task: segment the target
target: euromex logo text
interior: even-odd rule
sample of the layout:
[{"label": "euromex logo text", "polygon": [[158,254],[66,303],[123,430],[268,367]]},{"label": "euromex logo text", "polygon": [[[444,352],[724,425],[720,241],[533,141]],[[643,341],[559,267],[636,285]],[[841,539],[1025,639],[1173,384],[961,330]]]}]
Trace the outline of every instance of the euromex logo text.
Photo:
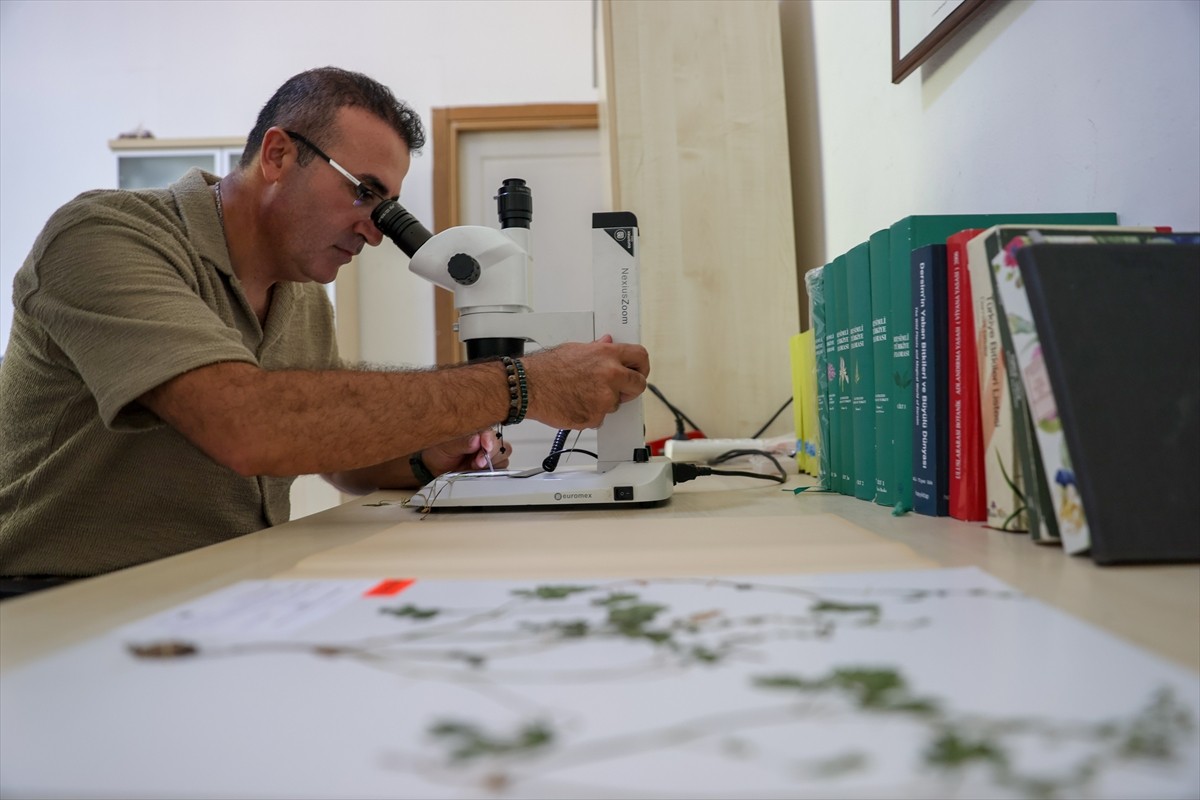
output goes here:
[{"label": "euromex logo text", "polygon": [[572,492],[568,493],[555,493],[554,497],[555,501],[582,499],[592,499],[593,495],[591,492]]}]

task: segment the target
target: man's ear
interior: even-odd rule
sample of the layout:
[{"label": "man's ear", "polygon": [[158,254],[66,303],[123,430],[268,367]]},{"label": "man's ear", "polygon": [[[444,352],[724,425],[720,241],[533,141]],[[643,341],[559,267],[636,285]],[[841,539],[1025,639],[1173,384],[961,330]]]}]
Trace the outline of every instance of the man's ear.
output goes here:
[{"label": "man's ear", "polygon": [[271,127],[265,132],[260,152],[259,166],[265,180],[269,183],[276,181],[285,170],[288,164],[294,162],[297,154],[297,149],[295,143],[280,127]]}]

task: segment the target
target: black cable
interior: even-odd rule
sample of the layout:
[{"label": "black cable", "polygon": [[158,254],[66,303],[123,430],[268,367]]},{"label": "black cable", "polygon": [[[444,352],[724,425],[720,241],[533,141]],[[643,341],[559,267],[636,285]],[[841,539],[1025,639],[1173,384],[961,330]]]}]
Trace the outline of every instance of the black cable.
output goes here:
[{"label": "black cable", "polygon": [[774,475],[742,471],[720,470],[710,469],[708,473],[712,475],[731,476],[737,476],[764,479],[771,480],[778,483],[782,483],[786,482],[786,475],[782,477]]},{"label": "black cable", "polygon": [[661,391],[653,384],[647,383],[647,388],[666,405],[675,417],[676,427],[676,434],[674,438],[677,440],[683,440],[687,438],[684,428],[684,422],[691,425],[693,429],[698,432],[702,432],[698,425],[677,407],[669,401]]},{"label": "black cable", "polygon": [[[648,383],[647,387],[671,412],[675,416],[676,428],[675,440],[687,439],[684,429],[685,422],[698,432],[702,432],[699,426],[681,410],[667,399],[663,393],[653,384]],[[792,403],[794,398],[789,397],[785,402],[762,427],[749,438],[758,439]]]},{"label": "black cable", "polygon": [[[552,472],[557,464],[557,456],[566,453],[577,452],[598,459],[598,454],[590,451],[579,448],[563,448],[551,452],[544,460],[542,464],[543,469],[548,472]],[[552,458],[554,462],[552,466],[548,466]]]},{"label": "black cable", "polygon": [[556,434],[550,449],[550,454],[546,457],[542,463],[543,469],[547,472],[553,472],[556,468],[562,451],[561,450],[569,433],[569,429],[560,429]]},{"label": "black cable", "polygon": [[793,402],[793,398],[789,397],[787,400],[763,426],[749,438],[756,439],[761,436],[786,408]]},{"label": "black cable", "polygon": [[673,483],[677,484],[695,479],[699,477],[714,475],[747,477],[770,480],[781,484],[786,481],[786,475],[782,477],[760,473],[726,470],[716,470],[711,468],[683,462],[672,463],[672,471]]},{"label": "black cable", "polygon": [[689,481],[701,476],[711,474],[711,470],[691,463],[683,462],[674,462],[671,464],[673,484],[677,484]]},{"label": "black cable", "polygon": [[[771,461],[779,472],[779,477],[773,476],[764,476],[760,473],[752,473],[759,477],[768,477],[781,483],[786,482],[787,478],[787,472],[775,455],[767,451],[751,449],[738,449],[725,452],[709,460],[710,465],[720,464],[739,457],[756,455],[765,457]],[[726,474],[715,472],[713,474]]]}]

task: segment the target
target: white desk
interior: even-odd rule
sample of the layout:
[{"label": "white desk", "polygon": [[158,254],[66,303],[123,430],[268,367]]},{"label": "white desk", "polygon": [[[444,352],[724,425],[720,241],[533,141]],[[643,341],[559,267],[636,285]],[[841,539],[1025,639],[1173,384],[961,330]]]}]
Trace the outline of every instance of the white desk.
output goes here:
[{"label": "white desk", "polygon": [[[976,566],[1026,593],[1200,673],[1200,565],[1100,568],[1086,558],[1070,557],[1057,548],[1035,545],[1024,535],[1005,533],[948,519],[908,515],[893,517],[889,509],[840,495],[783,491],[779,485],[746,479],[704,478],[680,486],[668,504],[657,508],[566,511],[437,513],[424,516],[399,504],[408,494],[384,491],[290,523],[177,557],[0,603],[0,670],[6,670],[81,640],[241,580],[279,576],[316,564],[339,548],[368,545],[387,532],[400,562],[364,567],[362,578],[399,573],[424,577],[576,577],[620,570],[632,575],[646,574],[648,552],[658,573],[664,563],[675,563],[678,570],[725,574],[810,572],[821,563],[835,564],[840,571],[885,568],[892,557],[903,568],[923,559],[931,566]],[[872,532],[896,547],[865,546],[836,548],[841,519]],[[684,534],[690,521],[704,531],[692,542]],[[584,535],[552,535],[552,524],[567,533],[585,527]],[[794,518],[794,532],[779,524],[783,518]],[[784,489],[810,482],[794,476]],[[339,574],[353,567],[353,559],[335,568]],[[857,552],[872,563],[855,563]]]},{"label": "white desk", "polygon": [[[1195,720],[1200,712],[1200,566],[1104,569],[1021,537],[942,519],[902,516],[850,497],[785,491],[761,481],[722,478],[689,482],[662,508],[426,514],[401,506],[405,493],[380,493],[283,526],[167,560],[0,603],[0,794],[51,796],[492,797],[504,786],[509,797],[731,796],[826,796],[826,763],[850,770],[834,779],[841,796],[992,796],[1006,775],[966,766],[944,775],[942,740],[969,741],[976,726],[1011,733],[996,750],[1023,781],[1051,780],[1059,796],[1074,796],[1088,785],[1073,778],[1085,762],[1101,765],[1097,797],[1194,796],[1200,780],[1194,725],[1175,724],[1162,737],[1180,758],[1126,754],[1121,745],[1146,720]],[[354,578],[350,581],[239,587],[245,600],[206,599],[175,620],[183,628],[117,628],[248,578]],[[1167,664],[1011,594],[971,570],[928,571],[937,566],[974,567],[1183,667]],[[633,608],[673,614],[653,636],[685,638],[660,648],[610,625]],[[231,618],[253,627],[223,649],[220,636],[173,632]],[[419,578],[402,599],[373,596],[381,578]],[[530,580],[582,595],[559,608],[556,596],[529,598]],[[837,614],[886,609],[879,626],[869,618],[835,622],[812,612],[818,605]],[[873,697],[830,687],[843,680],[892,687]],[[488,743],[481,760],[460,761],[462,743],[445,735]],[[305,602],[263,613],[261,599],[297,593]],[[537,722],[536,752],[510,752]],[[257,627],[302,618],[294,642],[283,629]],[[425,623],[398,618],[446,610],[450,617]],[[559,637],[538,630],[559,624],[583,627]],[[1037,796],[1033,783],[1013,784],[1013,796]],[[686,577],[746,577],[734,583]],[[479,579],[464,586],[437,578]]]}]

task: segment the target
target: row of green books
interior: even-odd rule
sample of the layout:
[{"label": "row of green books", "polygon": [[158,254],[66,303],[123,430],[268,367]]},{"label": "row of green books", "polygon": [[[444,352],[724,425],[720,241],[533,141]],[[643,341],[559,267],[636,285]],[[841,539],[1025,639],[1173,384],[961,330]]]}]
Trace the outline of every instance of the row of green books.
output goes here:
[{"label": "row of green books", "polygon": [[[1115,224],[1115,213],[1085,213],[1081,214],[925,215],[907,217],[871,235],[868,240],[805,275],[813,340],[820,443],[820,480],[826,489],[906,511],[914,508],[913,486],[915,402],[918,385],[914,383],[914,338],[913,253],[921,248],[941,244],[958,231],[1012,222],[1082,224]],[[916,452],[927,457],[939,448],[935,445]]]},{"label": "row of green books", "polygon": [[805,276],[812,327],[792,340],[798,466],[819,478],[822,488],[907,511],[981,521],[1002,530],[1029,531],[1036,541],[1063,542],[1069,552],[1084,552],[1092,545],[1062,430],[1015,251],[1036,240],[1043,244],[1164,242],[1164,228],[1119,228],[1114,213],[913,216],[905,218]]}]

